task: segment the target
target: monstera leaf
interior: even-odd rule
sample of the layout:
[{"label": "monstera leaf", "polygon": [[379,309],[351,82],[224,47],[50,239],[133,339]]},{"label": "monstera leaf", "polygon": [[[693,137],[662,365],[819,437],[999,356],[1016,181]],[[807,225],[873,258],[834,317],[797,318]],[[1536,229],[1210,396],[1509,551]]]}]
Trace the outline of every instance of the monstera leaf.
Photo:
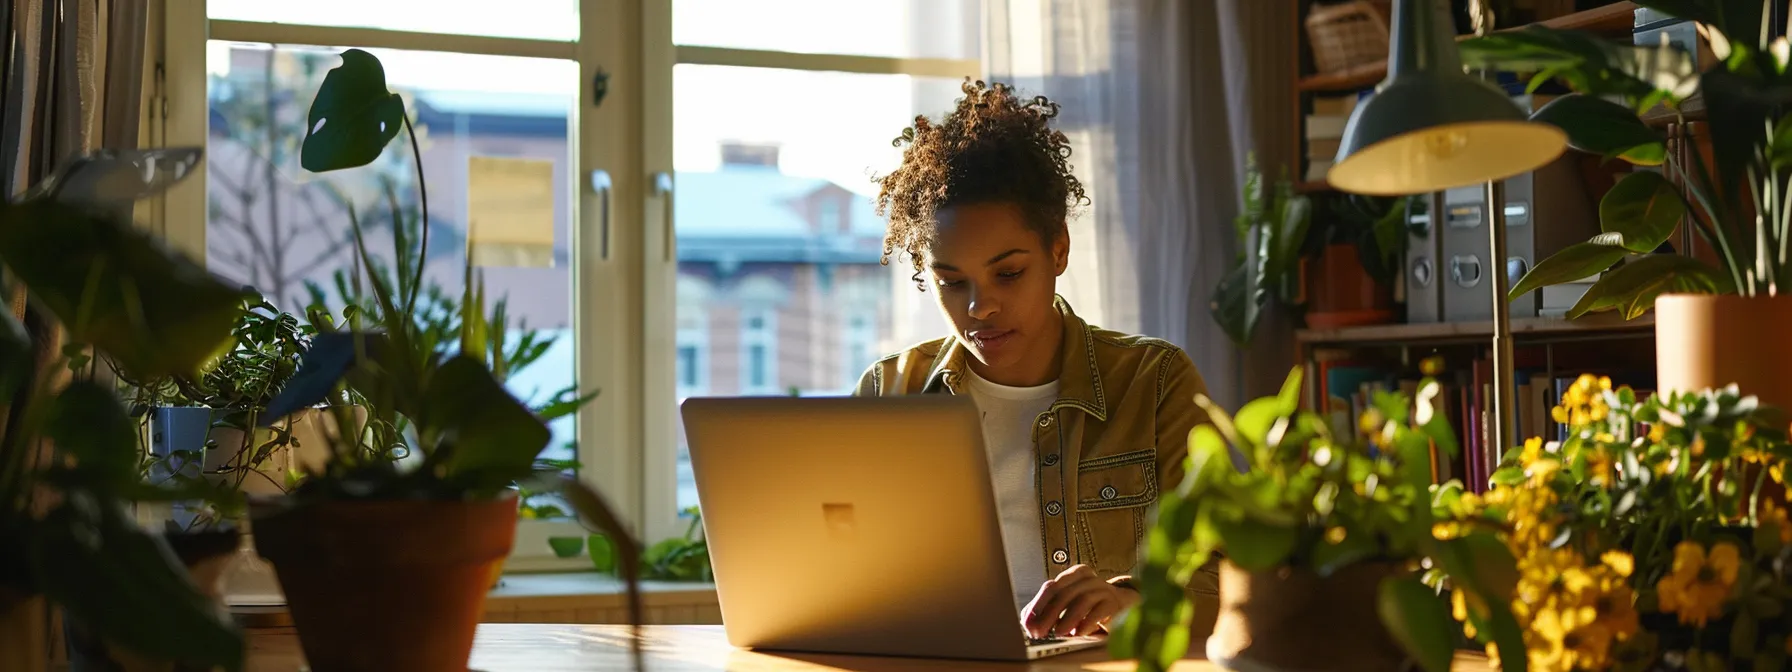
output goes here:
[{"label": "monstera leaf", "polygon": [[321,172],[363,166],[375,160],[406,122],[404,102],[401,97],[388,90],[383,67],[378,59],[360,49],[350,49],[341,54],[342,64],[328,72],[309,111],[306,136],[301,149],[301,166],[308,171]]}]

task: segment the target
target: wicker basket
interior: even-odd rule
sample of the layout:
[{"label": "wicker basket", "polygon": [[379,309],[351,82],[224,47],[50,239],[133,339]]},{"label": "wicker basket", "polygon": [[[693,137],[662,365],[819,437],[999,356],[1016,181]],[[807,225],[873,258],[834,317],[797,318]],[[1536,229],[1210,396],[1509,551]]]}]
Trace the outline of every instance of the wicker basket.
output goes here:
[{"label": "wicker basket", "polygon": [[1305,24],[1317,72],[1323,74],[1347,71],[1357,67],[1382,62],[1387,58],[1389,46],[1389,19],[1392,0],[1352,0],[1348,2],[1325,4],[1314,3]]}]

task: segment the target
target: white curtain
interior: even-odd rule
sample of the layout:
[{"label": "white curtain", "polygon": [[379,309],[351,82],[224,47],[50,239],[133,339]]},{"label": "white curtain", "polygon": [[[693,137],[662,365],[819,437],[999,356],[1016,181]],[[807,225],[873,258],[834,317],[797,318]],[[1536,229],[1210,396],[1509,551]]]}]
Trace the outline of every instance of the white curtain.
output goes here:
[{"label": "white curtain", "polygon": [[1296,46],[1296,9],[1292,0],[987,0],[985,56],[992,80],[1010,83],[1028,95],[1044,95],[1061,104],[1060,126],[1072,140],[1075,171],[1087,188],[1093,204],[1071,222],[1073,264],[1059,288],[1079,311],[1101,326],[1160,337],[1185,347],[1203,374],[1216,401],[1228,407],[1275,388],[1292,363],[1287,326],[1271,314],[1258,329],[1257,346],[1242,354],[1209,317],[1208,298],[1237,253],[1232,221],[1241,204],[1239,188],[1247,154],[1253,151],[1270,172],[1294,155]]}]

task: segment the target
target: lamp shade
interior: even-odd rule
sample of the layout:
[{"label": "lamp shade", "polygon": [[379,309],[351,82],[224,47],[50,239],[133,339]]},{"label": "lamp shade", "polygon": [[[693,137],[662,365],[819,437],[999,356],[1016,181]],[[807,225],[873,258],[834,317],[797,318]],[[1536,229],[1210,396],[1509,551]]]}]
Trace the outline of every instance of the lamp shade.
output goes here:
[{"label": "lamp shade", "polygon": [[1566,151],[1566,135],[1554,126],[1529,121],[1526,113],[1500,89],[1462,71],[1450,22],[1447,0],[1395,0],[1388,77],[1353,113],[1345,128],[1336,161],[1326,179],[1341,191],[1374,195],[1398,195],[1433,192],[1511,177],[1547,164]]}]

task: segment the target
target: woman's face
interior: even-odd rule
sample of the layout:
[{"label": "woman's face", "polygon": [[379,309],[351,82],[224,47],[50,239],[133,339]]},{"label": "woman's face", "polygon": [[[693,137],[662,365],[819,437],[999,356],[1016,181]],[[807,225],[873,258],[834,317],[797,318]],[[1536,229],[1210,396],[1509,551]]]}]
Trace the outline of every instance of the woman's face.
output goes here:
[{"label": "woman's face", "polygon": [[1016,386],[1044,384],[1056,378],[1056,362],[1062,339],[1062,318],[1053,305],[1056,279],[1067,266],[1068,237],[1060,233],[1048,246],[1025,222],[1020,208],[1008,203],[983,203],[950,207],[937,212],[937,239],[924,256],[925,278],[930,281],[943,314],[977,360],[972,369],[991,382]]}]

